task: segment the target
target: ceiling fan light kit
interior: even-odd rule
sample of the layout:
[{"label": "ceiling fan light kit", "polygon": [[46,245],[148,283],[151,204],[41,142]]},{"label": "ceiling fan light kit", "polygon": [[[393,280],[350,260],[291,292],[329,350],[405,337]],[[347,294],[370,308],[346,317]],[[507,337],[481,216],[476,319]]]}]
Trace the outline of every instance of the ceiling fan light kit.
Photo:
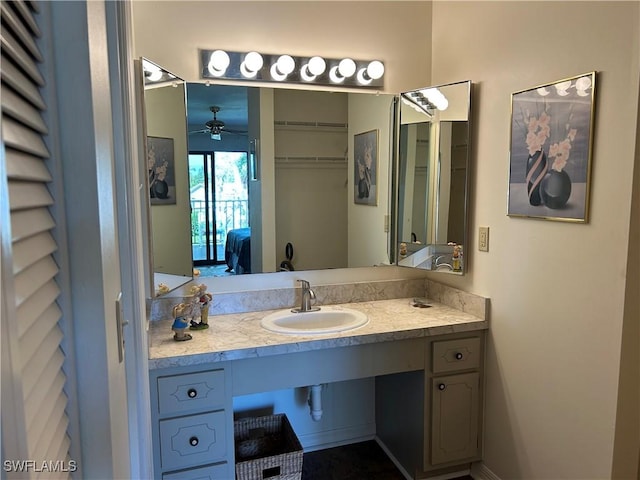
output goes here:
[{"label": "ceiling fan light kit", "polygon": [[379,60],[361,60],[349,58],[343,58],[339,59],[316,56],[307,57],[284,54],[267,54],[254,51],[246,52],[235,52],[220,50],[205,50],[200,50],[201,71],[203,79],[224,79],[266,82],[308,84],[331,86],[338,85],[349,87],[370,88],[379,88],[383,86],[385,69],[383,62]]},{"label": "ceiling fan light kit", "polygon": [[189,134],[197,134],[204,133],[209,134],[211,139],[218,141],[222,140],[222,133],[226,133],[238,135],[247,135],[246,131],[235,130],[226,128],[225,123],[217,118],[217,114],[221,109],[220,107],[215,105],[208,108],[213,114],[213,119],[206,122],[206,128],[204,129],[194,131],[190,131]]}]

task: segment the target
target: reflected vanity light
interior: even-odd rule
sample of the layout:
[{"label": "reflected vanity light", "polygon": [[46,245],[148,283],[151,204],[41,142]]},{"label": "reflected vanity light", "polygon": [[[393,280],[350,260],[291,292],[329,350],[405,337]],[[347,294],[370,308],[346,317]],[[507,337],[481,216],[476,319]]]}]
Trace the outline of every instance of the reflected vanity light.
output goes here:
[{"label": "reflected vanity light", "polygon": [[335,59],[318,56],[294,56],[286,54],[266,54],[255,51],[245,52],[235,52],[220,50],[200,50],[201,74],[203,79],[232,79],[254,81],[286,83],[299,83],[323,85],[340,85],[349,87],[372,88],[378,88],[383,86],[385,69],[383,62],[379,60],[358,60],[350,58]]},{"label": "reflected vanity light", "polygon": [[[575,88],[577,95],[584,97],[590,95],[590,91],[592,84],[590,77],[581,77],[576,80],[574,85],[571,80],[558,83],[554,85],[555,89],[555,93],[559,96],[564,97],[569,95],[569,89]],[[544,87],[540,87],[535,91],[541,96],[547,96],[553,93],[554,89],[549,89]]]}]

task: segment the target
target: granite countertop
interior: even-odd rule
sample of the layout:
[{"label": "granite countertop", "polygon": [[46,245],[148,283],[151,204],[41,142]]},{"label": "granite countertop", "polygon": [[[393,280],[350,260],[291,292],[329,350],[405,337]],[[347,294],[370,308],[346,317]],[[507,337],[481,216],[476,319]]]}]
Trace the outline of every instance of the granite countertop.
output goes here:
[{"label": "granite countertop", "polygon": [[461,332],[487,329],[489,321],[439,303],[430,302],[431,308],[415,308],[411,298],[392,299],[343,304],[343,307],[361,311],[369,317],[369,324],[353,330],[319,335],[300,335],[273,333],[260,326],[261,319],[275,310],[209,316],[210,329],[195,331],[186,330],[194,337],[189,342],[175,342],[171,330],[172,320],[151,321],[150,328],[149,368],[153,369],[233,360],[381,342]]}]

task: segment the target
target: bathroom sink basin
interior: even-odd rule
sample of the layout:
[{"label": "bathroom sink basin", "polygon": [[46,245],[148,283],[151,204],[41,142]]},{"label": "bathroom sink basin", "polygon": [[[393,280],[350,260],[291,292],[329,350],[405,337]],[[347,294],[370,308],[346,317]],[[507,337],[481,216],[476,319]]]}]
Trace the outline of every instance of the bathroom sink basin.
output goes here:
[{"label": "bathroom sink basin", "polygon": [[361,312],[347,308],[330,306],[322,306],[320,310],[316,311],[300,312],[293,312],[290,310],[284,310],[272,313],[263,318],[261,322],[262,327],[273,332],[289,334],[302,334],[306,335],[317,334],[323,334],[347,331],[358,328],[367,324],[369,320],[367,316]]}]

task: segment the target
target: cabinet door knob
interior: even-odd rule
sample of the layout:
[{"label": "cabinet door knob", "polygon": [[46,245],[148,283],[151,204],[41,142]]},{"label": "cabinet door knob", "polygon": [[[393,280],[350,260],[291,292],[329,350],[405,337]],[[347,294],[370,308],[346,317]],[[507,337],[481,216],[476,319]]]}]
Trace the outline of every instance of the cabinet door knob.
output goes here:
[{"label": "cabinet door knob", "polygon": [[195,398],[197,395],[197,390],[193,388],[192,388],[188,390],[187,394],[189,398]]},{"label": "cabinet door knob", "polygon": [[197,446],[199,442],[199,440],[198,438],[194,436],[189,439],[189,444],[192,446]]},{"label": "cabinet door knob", "polygon": [[463,354],[461,352],[457,352],[455,355],[455,357],[458,361],[459,360],[463,359]]},{"label": "cabinet door knob", "polygon": [[446,385],[444,383],[441,383],[438,385],[438,389],[442,391],[446,389]]}]

